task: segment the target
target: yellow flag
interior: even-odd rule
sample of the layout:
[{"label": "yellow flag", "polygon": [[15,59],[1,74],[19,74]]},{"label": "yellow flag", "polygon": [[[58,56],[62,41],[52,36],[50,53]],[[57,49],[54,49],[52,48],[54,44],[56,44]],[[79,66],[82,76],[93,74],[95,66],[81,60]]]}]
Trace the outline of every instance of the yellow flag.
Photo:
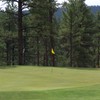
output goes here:
[{"label": "yellow flag", "polygon": [[52,54],[56,54],[55,53],[54,51],[52,47],[51,52]]}]

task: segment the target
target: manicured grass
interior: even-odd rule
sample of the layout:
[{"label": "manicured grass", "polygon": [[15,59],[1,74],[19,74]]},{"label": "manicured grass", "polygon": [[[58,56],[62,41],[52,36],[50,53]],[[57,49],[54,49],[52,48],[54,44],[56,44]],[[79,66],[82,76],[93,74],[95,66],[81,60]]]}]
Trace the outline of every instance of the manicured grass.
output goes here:
[{"label": "manicured grass", "polygon": [[85,87],[81,88],[77,88],[63,89],[53,90],[37,91],[22,91],[24,92],[19,91],[11,92],[12,91],[8,92],[0,92],[0,100],[100,100],[100,85],[96,85],[96,86]]},{"label": "manicured grass", "polygon": [[100,98],[100,70],[98,69],[74,69],[62,68],[44,67],[38,67],[22,66],[20,67],[21,66],[13,68],[0,69],[0,100],[99,100]]}]

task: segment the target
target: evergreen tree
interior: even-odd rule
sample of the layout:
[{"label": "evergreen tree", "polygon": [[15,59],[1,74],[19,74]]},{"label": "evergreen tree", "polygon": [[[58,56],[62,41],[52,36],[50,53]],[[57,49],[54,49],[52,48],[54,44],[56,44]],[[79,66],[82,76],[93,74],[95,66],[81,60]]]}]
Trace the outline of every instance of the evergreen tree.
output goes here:
[{"label": "evergreen tree", "polygon": [[0,33],[0,36],[5,45],[4,46],[3,48],[6,49],[4,51],[4,55],[5,59],[4,62],[6,62],[8,66],[9,65],[14,64],[14,58],[15,58],[14,54],[14,50],[15,46],[14,48],[14,41],[16,40],[15,36],[16,38],[17,25],[17,21],[15,11],[16,13],[16,9],[14,5],[13,7],[10,3],[11,2],[7,2],[7,7],[6,5],[5,11],[1,11],[1,16],[4,15],[1,19],[3,20],[0,22],[0,26],[2,27],[3,31],[4,32]]},{"label": "evergreen tree", "polygon": [[93,23],[94,25],[93,20],[92,16],[93,16],[88,8],[84,2],[86,0],[69,0],[69,2],[64,4],[65,10],[64,8],[63,19],[63,28],[64,28],[66,29],[62,29],[65,31],[63,37],[64,35],[64,37],[63,41],[64,39],[66,43],[65,46],[67,51],[67,55],[69,60],[70,66],[77,66],[86,67],[90,67],[92,66],[93,58],[92,60],[93,54],[92,56],[93,52],[92,50],[93,44],[93,26],[94,28]]},{"label": "evergreen tree", "polygon": [[24,55],[23,51],[24,49],[24,45],[23,32],[23,11],[27,6],[28,8],[28,2],[29,4],[30,0],[3,0],[10,4],[12,4],[12,7],[16,1],[17,5],[18,3],[18,9],[15,11],[18,11],[17,18],[18,16],[18,64],[21,65],[23,64],[24,60]]},{"label": "evergreen tree", "polygon": [[[42,38],[44,46],[42,44],[42,48],[44,49],[44,58],[43,62],[44,60],[44,65],[48,66],[49,65],[53,65],[54,67],[54,55],[51,55],[51,48],[55,49],[54,48],[54,38],[53,40],[54,34],[55,34],[53,29],[54,21],[53,22],[54,18],[55,4],[55,2],[54,1],[42,0],[35,0],[31,2],[29,6],[30,6],[31,9],[30,10],[31,13],[33,14],[31,18],[32,20],[31,26],[32,26],[34,30],[32,31],[37,34],[33,34],[38,37],[36,38],[40,38],[38,39],[36,40],[40,40],[39,39]],[[38,57],[40,53],[39,54],[40,50],[37,50],[37,58],[38,58],[37,60],[39,61],[39,57]],[[48,63],[51,62],[51,64]],[[36,42],[38,43],[38,41]],[[53,61],[50,61],[51,60]]]},{"label": "evergreen tree", "polygon": [[97,12],[96,17],[96,22],[95,29],[95,33],[96,33],[94,37],[94,48],[95,58],[94,62],[95,60],[94,64],[97,68],[100,67],[100,12]]}]

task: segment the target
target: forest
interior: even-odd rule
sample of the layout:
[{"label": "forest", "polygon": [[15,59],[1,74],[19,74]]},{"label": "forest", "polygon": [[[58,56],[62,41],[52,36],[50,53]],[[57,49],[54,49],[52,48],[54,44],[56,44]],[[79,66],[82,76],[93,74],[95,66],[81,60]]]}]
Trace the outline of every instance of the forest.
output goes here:
[{"label": "forest", "polygon": [[6,8],[4,10],[0,8],[0,65],[9,65],[7,66],[14,65],[28,65],[45,66],[76,67],[95,68],[99,68],[100,66],[100,14],[99,9],[96,13],[92,13],[91,9],[85,4],[85,0],[67,0],[70,2],[64,2],[62,5],[62,15],[58,20],[56,13],[57,12],[59,8],[60,3],[59,5],[55,0],[2,0],[2,2],[6,4]]}]

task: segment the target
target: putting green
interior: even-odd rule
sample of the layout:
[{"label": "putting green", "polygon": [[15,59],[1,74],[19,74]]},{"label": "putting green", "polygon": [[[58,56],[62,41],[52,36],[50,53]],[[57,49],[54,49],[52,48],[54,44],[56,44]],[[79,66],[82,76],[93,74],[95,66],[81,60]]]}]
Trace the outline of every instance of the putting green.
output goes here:
[{"label": "putting green", "polygon": [[100,70],[98,69],[75,69],[63,68],[45,67],[41,67],[23,66],[18,66],[14,68],[12,68],[0,69],[0,91],[23,91],[46,90],[56,89],[65,88],[82,87],[95,85],[99,85],[100,83]]}]

